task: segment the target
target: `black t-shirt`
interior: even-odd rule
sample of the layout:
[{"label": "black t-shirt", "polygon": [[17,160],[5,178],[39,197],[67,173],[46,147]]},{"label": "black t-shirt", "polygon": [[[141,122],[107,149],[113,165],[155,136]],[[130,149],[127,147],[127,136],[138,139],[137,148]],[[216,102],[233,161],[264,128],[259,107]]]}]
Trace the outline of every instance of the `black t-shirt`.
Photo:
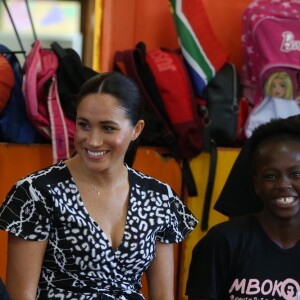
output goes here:
[{"label": "black t-shirt", "polygon": [[239,217],[217,225],[211,228],[204,238],[200,240],[193,250],[192,259],[190,266],[186,292],[188,296],[218,300],[230,299],[265,300],[271,300],[296,299],[296,292],[300,293],[300,275],[298,263],[300,259],[300,242],[290,249],[282,249],[269,238],[254,215]]}]

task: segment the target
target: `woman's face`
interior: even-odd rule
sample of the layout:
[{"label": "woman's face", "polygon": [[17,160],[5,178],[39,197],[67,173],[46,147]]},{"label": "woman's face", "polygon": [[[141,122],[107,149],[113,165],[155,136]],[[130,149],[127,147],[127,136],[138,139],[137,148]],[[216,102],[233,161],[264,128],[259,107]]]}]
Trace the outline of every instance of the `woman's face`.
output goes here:
[{"label": "woman's face", "polygon": [[143,121],[139,121],[138,125],[133,128],[124,111],[119,105],[118,100],[109,94],[92,94],[83,98],[77,108],[76,129],[74,141],[75,147],[83,162],[89,169],[96,171],[101,171],[117,164],[123,164],[125,154],[130,142],[138,137],[142,130],[143,126]]},{"label": "woman's face", "polygon": [[285,81],[283,79],[279,78],[275,78],[272,83],[271,88],[271,95],[272,97],[281,98],[285,98],[286,91],[287,87]]},{"label": "woman's face", "polygon": [[277,142],[269,141],[262,145],[256,154],[256,172],[254,180],[256,191],[263,201],[264,205],[264,211],[273,218],[286,219],[295,219],[299,224],[300,216],[300,202],[299,198],[300,192],[300,142],[294,141]]}]

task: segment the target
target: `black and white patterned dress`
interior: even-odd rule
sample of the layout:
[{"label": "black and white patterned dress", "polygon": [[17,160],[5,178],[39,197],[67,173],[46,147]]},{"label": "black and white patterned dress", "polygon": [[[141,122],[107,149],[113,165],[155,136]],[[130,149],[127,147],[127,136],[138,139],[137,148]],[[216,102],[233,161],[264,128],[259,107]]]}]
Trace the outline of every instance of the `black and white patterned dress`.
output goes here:
[{"label": "black and white patterned dress", "polygon": [[36,299],[90,299],[145,299],[140,292],[141,284],[141,276],[148,267],[155,255],[155,242],[178,243],[196,226],[197,220],[169,186],[155,179],[128,167],[130,187],[130,196],[126,223],[122,242],[114,251],[107,237],[95,221],[91,218],[86,209],[71,175],[65,163],[62,162],[34,173],[18,181],[8,194],[0,209],[0,228],[24,239],[38,241],[49,240],[45,255]]}]

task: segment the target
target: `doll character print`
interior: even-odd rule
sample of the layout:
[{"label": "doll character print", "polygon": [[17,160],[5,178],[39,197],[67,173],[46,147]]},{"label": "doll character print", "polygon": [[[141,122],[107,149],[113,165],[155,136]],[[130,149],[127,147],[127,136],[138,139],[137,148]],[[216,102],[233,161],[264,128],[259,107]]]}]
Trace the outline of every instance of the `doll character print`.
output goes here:
[{"label": "doll character print", "polygon": [[269,76],[264,85],[264,92],[265,96],[270,96],[275,98],[288,99],[292,99],[294,98],[293,91],[293,85],[292,80],[290,76],[287,72],[283,72],[279,71],[280,72],[276,72]]}]

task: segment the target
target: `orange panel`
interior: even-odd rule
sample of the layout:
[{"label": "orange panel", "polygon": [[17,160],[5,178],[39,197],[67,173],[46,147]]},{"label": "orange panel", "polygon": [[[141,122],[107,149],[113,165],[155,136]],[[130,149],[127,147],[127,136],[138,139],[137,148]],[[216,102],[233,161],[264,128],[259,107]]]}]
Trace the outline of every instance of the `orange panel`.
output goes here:
[{"label": "orange panel", "polygon": [[168,0],[104,0],[103,3],[102,29],[101,52],[101,71],[107,71],[112,69],[112,61],[115,51],[119,50],[123,50],[134,47],[140,41],[144,41],[149,49],[163,46],[173,48],[178,48],[178,44],[175,27],[169,8],[169,4]]},{"label": "orange panel", "polygon": [[[1,180],[0,191],[0,203],[2,203],[5,196],[16,181],[27,174],[36,170],[47,166],[52,163],[52,149],[50,145],[24,145],[0,144],[0,176]],[[5,281],[6,276],[5,272],[6,268],[7,250],[7,233],[1,230],[0,231],[0,277]]]},{"label": "orange panel", "polygon": [[228,50],[230,54],[230,59],[237,67],[239,71],[241,71],[242,55],[241,41],[242,27],[242,15],[246,7],[253,0],[228,0],[224,1],[216,0],[202,0],[205,6],[208,17],[210,21],[212,27],[216,35],[219,40]]}]

